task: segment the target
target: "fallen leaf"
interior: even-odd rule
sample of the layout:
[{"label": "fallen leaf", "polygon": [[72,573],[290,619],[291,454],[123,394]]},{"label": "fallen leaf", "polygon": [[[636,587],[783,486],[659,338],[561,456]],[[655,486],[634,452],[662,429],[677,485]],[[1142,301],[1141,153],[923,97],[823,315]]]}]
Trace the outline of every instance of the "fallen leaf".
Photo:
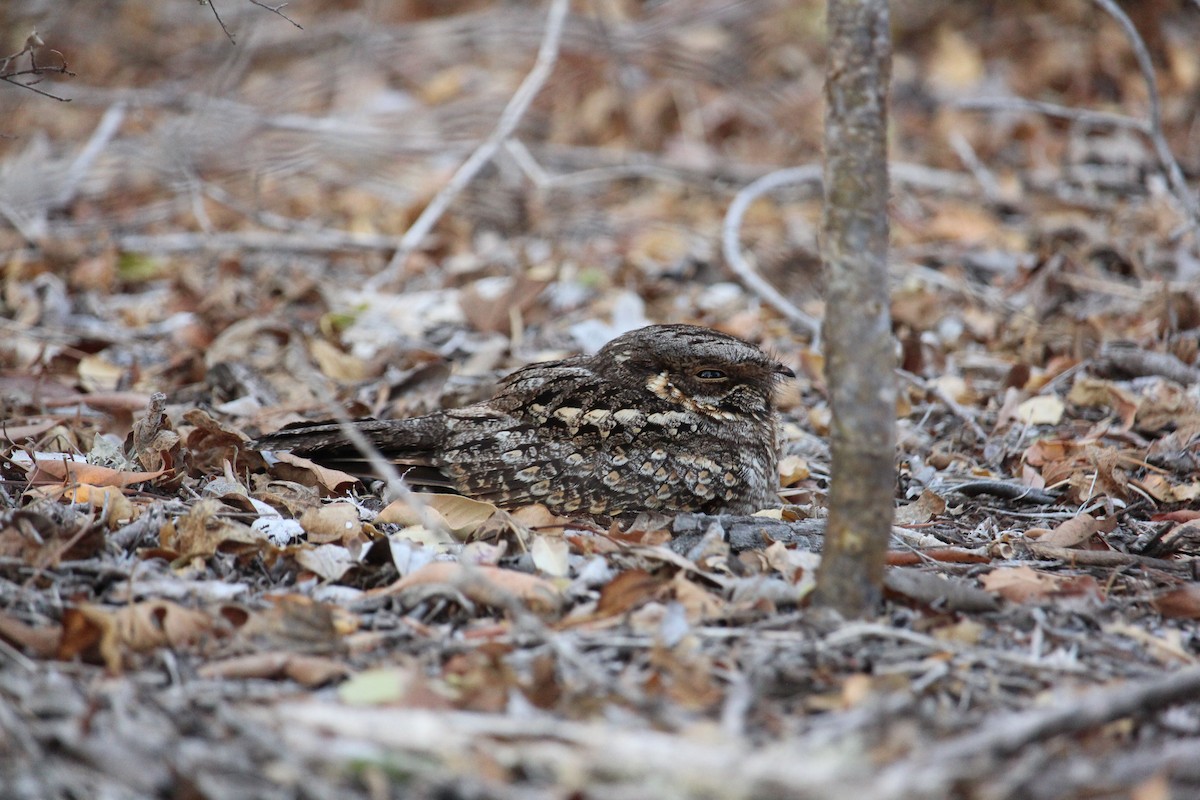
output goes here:
[{"label": "fallen leaf", "polygon": [[1155,596],[1151,601],[1151,605],[1161,614],[1165,617],[1175,619],[1200,619],[1200,586],[1189,584],[1165,591]]},{"label": "fallen leaf", "polygon": [[1086,542],[1098,533],[1114,531],[1117,523],[1115,517],[1103,518],[1097,518],[1087,514],[1083,514],[1067,520],[1052,530],[1038,537],[1038,543],[1060,547],[1075,547]]},{"label": "fallen leaf", "polygon": [[35,457],[35,471],[30,477],[30,483],[66,481],[97,486],[108,486],[125,487],[153,480],[163,475],[163,470],[152,472],[126,471],[65,459],[61,457]]},{"label": "fallen leaf", "polygon": [[248,655],[211,662],[198,667],[197,673],[200,678],[208,680],[287,679],[309,688],[323,686],[350,674],[350,668],[343,663],[326,657],[286,652],[268,652]]},{"label": "fallen leaf", "polygon": [[208,615],[165,600],[153,600],[113,609],[93,604],[82,604],[64,609],[62,635],[57,652],[57,659],[67,661],[82,657],[87,660],[101,660],[112,675],[122,671],[128,655],[150,651],[162,647],[180,648],[195,643],[214,632],[214,620]]},{"label": "fallen leaf", "polygon": [[313,461],[287,452],[275,452],[274,457],[280,463],[294,468],[299,472],[296,477],[280,475],[286,479],[296,479],[306,475],[318,485],[332,493],[338,493],[358,483],[359,479],[354,476],[342,471],[321,466]]},{"label": "fallen leaf", "polygon": [[569,573],[569,546],[563,538],[544,535],[539,535],[534,537],[530,547],[530,551],[534,564],[542,573],[554,577],[566,577]]},{"label": "fallen leaf", "polygon": [[468,599],[490,607],[503,608],[515,598],[535,612],[546,614],[558,613],[563,599],[557,587],[549,581],[526,573],[483,565],[467,565],[443,561],[430,563],[387,586],[367,592],[370,597],[395,595],[416,587],[444,586],[460,593]]},{"label": "fallen leaf", "polygon": [[1054,395],[1044,395],[1030,398],[1018,405],[1016,415],[1018,420],[1027,425],[1057,425],[1061,420],[1066,407],[1061,399]]},{"label": "fallen leaf", "polygon": [[1026,566],[997,568],[979,579],[985,590],[997,593],[1011,601],[1021,603],[1039,600],[1054,596],[1068,596],[1100,593],[1100,587],[1092,576],[1060,576],[1038,571]]},{"label": "fallen leaf", "polygon": [[345,544],[352,540],[360,538],[363,527],[358,509],[353,503],[339,502],[308,509],[301,516],[300,523],[307,535],[308,541],[314,544],[339,543]]},{"label": "fallen leaf", "polygon": [[932,518],[945,512],[947,504],[943,498],[931,490],[925,489],[915,502],[901,506],[895,510],[895,524],[902,526],[907,525],[919,525],[929,522]]}]

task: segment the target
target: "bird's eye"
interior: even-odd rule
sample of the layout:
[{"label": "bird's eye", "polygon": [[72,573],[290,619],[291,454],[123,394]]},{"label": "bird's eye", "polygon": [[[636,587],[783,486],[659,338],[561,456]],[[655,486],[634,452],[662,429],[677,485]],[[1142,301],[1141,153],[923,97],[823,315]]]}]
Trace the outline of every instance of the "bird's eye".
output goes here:
[{"label": "bird's eye", "polygon": [[710,381],[724,380],[728,377],[724,371],[716,369],[702,369],[696,373],[696,377],[701,380]]}]

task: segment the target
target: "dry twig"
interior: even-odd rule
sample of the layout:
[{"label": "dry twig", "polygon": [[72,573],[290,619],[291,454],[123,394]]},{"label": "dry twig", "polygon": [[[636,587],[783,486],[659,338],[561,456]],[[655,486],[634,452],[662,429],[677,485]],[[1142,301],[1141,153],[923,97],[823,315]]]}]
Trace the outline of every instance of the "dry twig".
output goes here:
[{"label": "dry twig", "polygon": [[1136,130],[1148,138],[1165,173],[1174,195],[1186,214],[1192,228],[1200,226],[1200,201],[1188,185],[1182,170],[1166,139],[1162,121],[1161,102],[1157,86],[1157,78],[1148,49],[1133,23],[1121,8],[1112,0],[1092,0],[1118,23],[1130,44],[1147,89],[1149,120],[1141,120],[1124,115],[1079,109],[1072,109],[1054,104],[1017,98],[984,98],[961,101],[957,107],[968,109],[1027,111],[1088,123],[1108,125]]},{"label": "dry twig", "polygon": [[512,134],[549,76],[557,60],[562,30],[569,7],[569,0],[553,0],[548,15],[543,39],[533,67],[510,100],[492,133],[459,168],[405,233],[398,248],[386,268],[367,282],[365,288],[369,291],[376,291],[396,281],[408,257],[428,234],[455,198],[492,159],[500,147]]},{"label": "dry twig", "polygon": [[955,781],[965,776],[984,773],[1001,758],[1011,755],[1030,745],[1056,736],[1093,729],[1124,717],[1140,717],[1195,698],[1200,691],[1200,668],[1192,668],[1142,682],[1102,689],[1060,701],[1051,708],[1020,712],[992,719],[978,731],[931,748],[924,754],[887,769],[876,784],[879,797],[940,796]]},{"label": "dry twig", "polygon": [[[26,39],[23,47],[20,51],[0,58],[0,80],[61,102],[70,102],[70,98],[63,98],[35,87],[34,84],[47,74],[56,73],[74,77],[75,73],[69,70],[65,57],[59,50],[49,50],[63,62],[60,66],[54,67],[38,65],[35,50],[46,45],[37,32],[33,31]],[[30,64],[29,68],[10,71],[12,63],[23,56],[27,56]],[[33,75],[37,80],[26,83],[15,78]]]},{"label": "dry twig", "polygon": [[820,183],[823,169],[817,165],[805,166],[783,169],[768,174],[754,181],[738,192],[726,213],[722,228],[722,248],[726,263],[743,284],[786,318],[802,328],[813,337],[814,343],[818,341],[820,333],[819,321],[800,310],[759,274],[751,264],[741,254],[738,237],[742,221],[750,205],[761,196],[780,187],[802,183]]}]

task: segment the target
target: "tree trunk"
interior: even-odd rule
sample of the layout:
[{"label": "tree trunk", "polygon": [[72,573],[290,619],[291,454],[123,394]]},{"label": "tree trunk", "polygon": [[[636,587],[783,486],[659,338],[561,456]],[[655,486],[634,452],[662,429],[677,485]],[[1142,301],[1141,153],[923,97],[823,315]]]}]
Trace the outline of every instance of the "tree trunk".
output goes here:
[{"label": "tree trunk", "polygon": [[886,552],[893,516],[895,431],[894,347],[890,324],[887,261],[888,240],[887,105],[891,50],[887,0],[828,0],[829,59],[825,92],[826,102],[823,238],[822,247],[827,273],[827,302],[823,333],[832,412],[832,476],[829,519],[823,556],[817,579],[816,602],[853,618],[872,613],[879,602]]}]

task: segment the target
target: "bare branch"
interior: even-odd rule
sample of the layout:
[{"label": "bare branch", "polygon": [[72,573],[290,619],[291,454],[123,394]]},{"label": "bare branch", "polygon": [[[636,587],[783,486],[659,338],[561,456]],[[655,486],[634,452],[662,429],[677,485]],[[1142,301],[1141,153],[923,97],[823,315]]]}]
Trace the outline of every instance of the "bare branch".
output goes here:
[{"label": "bare branch", "polygon": [[1109,126],[1130,129],[1149,134],[1150,127],[1147,121],[1125,115],[1087,109],[1079,109],[1052,103],[1013,97],[985,97],[958,100],[954,107],[966,110],[1008,111],[1017,112],[1034,112],[1050,117],[1088,124]]},{"label": "bare branch", "polygon": [[299,24],[282,12],[282,9],[286,7],[288,3],[281,3],[275,6],[270,6],[258,0],[248,0],[254,5],[258,6],[276,14],[292,24],[297,28],[303,30],[303,26]]},{"label": "bare branch", "polygon": [[236,42],[232,34],[221,18],[215,4],[212,0],[199,0],[202,5],[208,5],[212,10],[214,15],[225,34],[231,43],[236,45]]},{"label": "bare branch", "polygon": [[124,251],[160,254],[186,252],[251,251],[255,250],[289,252],[329,252],[363,250],[392,250],[399,245],[398,237],[375,234],[352,233],[330,229],[318,231],[281,233],[256,231],[201,233],[182,232],[157,235],[125,235],[116,237],[116,245]]},{"label": "bare branch", "polygon": [[[35,93],[60,102],[69,102],[71,100],[34,87],[44,75],[55,73],[74,77],[75,73],[69,70],[66,59],[60,51],[51,49],[50,53],[58,57],[62,63],[58,66],[42,66],[37,63],[36,54],[37,48],[44,47],[45,43],[35,30],[26,38],[23,48],[19,51],[0,59],[0,80],[29,90]],[[20,69],[10,72],[10,66],[23,56],[27,56],[30,65],[28,69]],[[37,79],[25,82],[16,79],[23,76],[33,76]]]},{"label": "bare branch", "polygon": [[364,457],[374,471],[386,484],[386,491],[382,493],[386,500],[397,499],[402,500],[420,516],[422,525],[429,530],[445,532],[444,526],[422,497],[409,486],[395,466],[355,425],[336,400],[324,386],[317,382],[311,387],[348,440]]},{"label": "bare branch", "polygon": [[1113,0],[1092,0],[1121,25],[1132,48],[1140,70],[1147,85],[1150,119],[1147,134],[1153,144],[1160,163],[1166,172],[1174,193],[1189,217],[1192,227],[1200,226],[1200,202],[1188,185],[1178,162],[1167,143],[1162,123],[1161,104],[1157,86],[1157,80],[1150,55],[1143,40],[1130,19]]},{"label": "bare branch", "polygon": [[759,274],[741,253],[738,239],[742,221],[750,205],[761,196],[783,186],[813,182],[820,184],[822,177],[822,168],[814,164],[772,172],[754,181],[738,192],[726,213],[722,228],[722,249],[726,263],[743,284],[785,317],[808,332],[816,341],[819,336],[820,324],[817,320],[800,310]]},{"label": "bare branch", "polygon": [[1113,0],[1092,0],[1119,24],[1129,42],[1146,85],[1149,104],[1149,120],[1141,120],[1130,116],[1083,109],[1074,109],[1055,104],[1017,98],[983,98],[959,101],[955,106],[966,109],[1024,111],[1085,123],[1107,125],[1139,131],[1150,140],[1160,165],[1165,172],[1173,194],[1182,207],[1192,228],[1200,226],[1200,201],[1188,185],[1182,170],[1167,141],[1163,127],[1160,96],[1157,87],[1157,78],[1148,49],[1133,23]]},{"label": "bare branch", "polygon": [[455,198],[493,157],[504,141],[510,137],[550,74],[557,60],[563,24],[569,9],[569,0],[552,0],[542,42],[534,65],[505,108],[493,132],[464,162],[403,236],[401,244],[385,269],[366,283],[367,290],[377,290],[397,280],[406,260],[431,230]]}]

